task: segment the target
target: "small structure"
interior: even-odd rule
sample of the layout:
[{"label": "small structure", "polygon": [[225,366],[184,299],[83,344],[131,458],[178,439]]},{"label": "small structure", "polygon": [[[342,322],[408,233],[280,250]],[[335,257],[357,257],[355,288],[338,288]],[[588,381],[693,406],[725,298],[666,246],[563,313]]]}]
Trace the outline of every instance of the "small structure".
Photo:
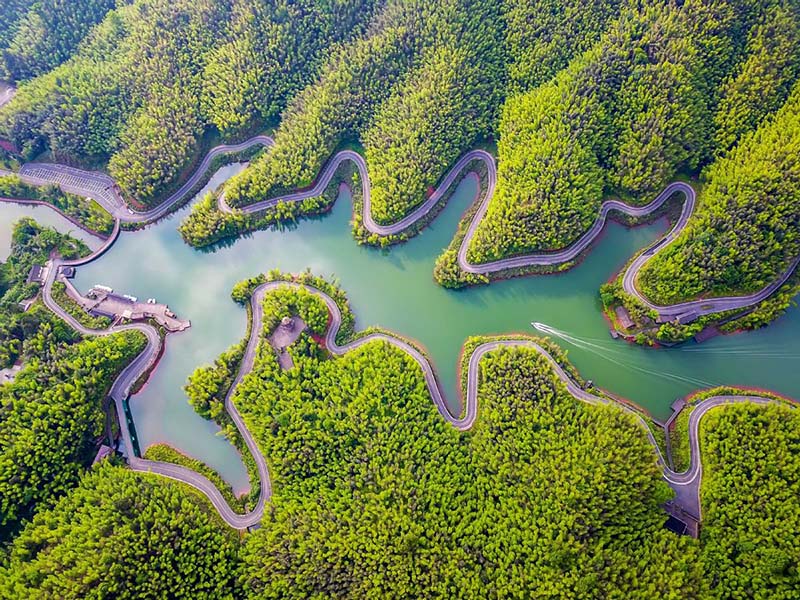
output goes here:
[{"label": "small structure", "polygon": [[284,370],[291,369],[294,365],[291,356],[287,350],[299,337],[306,328],[306,325],[300,317],[284,317],[281,321],[280,325],[276,327],[269,339],[273,349],[277,352],[279,365]]},{"label": "small structure", "polygon": [[674,400],[670,406],[671,410],[676,414],[680,412],[686,405],[685,399],[682,397]]},{"label": "small structure", "polygon": [[27,312],[36,300],[36,296],[23,300],[18,303],[21,308],[23,312]]},{"label": "small structure", "polygon": [[30,270],[26,282],[29,283],[33,283],[42,284],[44,280],[45,270],[43,266],[39,265],[33,265]]},{"label": "small structure", "polygon": [[720,330],[716,327],[710,326],[706,327],[693,337],[697,343],[701,343],[708,340],[721,334]]},{"label": "small structure", "polygon": [[169,332],[183,331],[192,325],[188,320],[179,320],[166,304],[139,302],[135,296],[115,294],[108,286],[96,285],[83,297],[66,277],[59,275],[58,280],[66,285],[66,294],[82,307],[85,311],[94,316],[106,317],[115,320],[119,319],[131,321],[138,321],[152,319]]},{"label": "small structure", "polygon": [[13,382],[13,381],[17,374],[21,369],[21,365],[14,365],[9,368],[0,369],[0,385]]},{"label": "small structure", "polygon": [[75,268],[71,266],[65,266],[63,265],[59,267],[59,275],[65,278],[69,279],[74,278],[75,272]]},{"label": "small structure", "polygon": [[662,506],[668,515],[668,519],[663,527],[679,535],[686,535],[696,539],[699,537],[700,523],[698,518],[685,510],[674,501],[668,501]]},{"label": "small structure", "polygon": [[92,463],[93,466],[97,464],[109,456],[113,455],[114,451],[112,448],[104,444],[100,446],[100,447]]},{"label": "small structure", "polygon": [[629,329],[634,326],[634,322],[631,317],[629,313],[625,307],[620,305],[614,309],[616,317],[621,326],[625,329]]}]

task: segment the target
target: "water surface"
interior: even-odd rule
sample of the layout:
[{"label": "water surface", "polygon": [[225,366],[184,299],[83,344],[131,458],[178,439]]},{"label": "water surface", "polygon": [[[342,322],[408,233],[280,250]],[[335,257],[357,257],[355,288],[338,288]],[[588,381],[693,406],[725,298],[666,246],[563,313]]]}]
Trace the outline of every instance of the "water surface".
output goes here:
[{"label": "water surface", "polygon": [[[377,324],[419,341],[433,360],[452,405],[457,410],[456,371],[461,345],[469,335],[519,332],[534,333],[529,322],[540,321],[567,333],[574,340],[556,339],[582,374],[610,392],[635,401],[661,420],[670,414],[669,403],[698,387],[722,384],[763,387],[800,397],[800,379],[796,367],[800,352],[800,312],[795,308],[764,330],[716,339],[671,350],[646,349],[611,339],[600,309],[597,288],[623,266],[635,251],[659,237],[667,228],[665,220],[631,230],[612,223],[583,264],[564,274],[516,279],[461,291],[445,291],[431,278],[435,259],[453,236],[460,215],[474,197],[477,184],[470,177],[462,182],[444,212],[418,238],[387,251],[359,247],[350,236],[351,202],[345,190],[330,214],[280,232],[259,232],[212,253],[197,251],[184,244],[176,230],[188,208],[140,232],[125,233],[103,258],[78,270],[76,285],[84,290],[99,282],[122,292],[166,302],[182,318],[192,319],[191,330],[168,338],[165,356],[145,388],[130,401],[141,447],[164,440],[217,469],[239,490],[247,487],[246,475],[238,455],[225,440],[214,435],[219,429],[194,413],[181,389],[189,374],[200,364],[207,364],[246,333],[246,312],[230,299],[230,289],[239,280],[273,268],[296,273],[310,267],[314,273],[337,278],[349,297],[360,329]],[[235,165],[220,170],[209,186],[216,186],[242,167]]]}]

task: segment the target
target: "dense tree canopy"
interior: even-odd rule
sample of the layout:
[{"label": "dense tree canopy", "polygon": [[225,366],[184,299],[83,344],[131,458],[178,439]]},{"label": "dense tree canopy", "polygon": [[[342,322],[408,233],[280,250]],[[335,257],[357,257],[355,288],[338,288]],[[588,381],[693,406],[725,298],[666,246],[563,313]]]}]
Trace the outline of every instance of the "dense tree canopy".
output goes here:
[{"label": "dense tree canopy", "polygon": [[104,464],[82,478],[79,485],[53,507],[39,513],[12,543],[8,563],[0,567],[0,594],[5,598],[44,598],[75,599],[142,598],[229,599],[233,597],[237,565],[237,543],[233,533],[225,528],[206,501],[182,485],[157,476],[137,474],[112,464]]},{"label": "dense tree canopy", "polygon": [[[29,158],[47,147],[58,157],[92,162],[109,160],[109,170],[126,192],[143,203],[153,202],[193,158],[205,128],[215,126],[225,133],[234,133],[276,116],[294,90],[313,76],[324,48],[359,33],[371,14],[371,3],[353,0],[329,3],[271,1],[257,2],[215,0],[189,1],[137,0],[131,3],[121,3],[85,36],[83,43],[68,61],[25,84],[0,117],[0,127]],[[54,9],[61,19],[67,19],[73,9]],[[102,4],[102,0],[84,1],[77,4]],[[79,27],[66,27],[77,36]]]},{"label": "dense tree canopy", "polygon": [[595,46],[573,61],[550,82],[506,100],[499,130],[497,191],[470,247],[470,259],[479,263],[529,251],[561,248],[573,242],[594,221],[605,192],[612,189],[644,205],[680,170],[692,171],[713,154],[712,116],[719,99],[718,87],[745,53],[737,48],[739,34],[750,30],[762,14],[754,3],[699,2],[626,8]]},{"label": "dense tree canopy", "polygon": [[800,149],[800,85],[796,85],[785,105],[755,131],[746,135],[732,151],[709,167],[697,210],[686,229],[677,239],[648,262],[640,276],[639,287],[651,299],[657,302],[670,303],[705,294],[718,295],[756,291],[777,278],[800,253]]},{"label": "dense tree canopy", "polygon": [[23,80],[49,71],[69,58],[92,27],[99,22],[116,4],[115,0],[46,0],[34,2],[22,0],[4,0],[0,13],[3,23],[0,30],[0,77],[12,80]]},{"label": "dense tree canopy", "polygon": [[704,520],[701,537],[709,598],[750,598],[784,600],[797,597],[800,592],[800,545],[798,541],[800,522],[797,500],[800,492],[800,414],[786,406],[763,407],[745,404],[717,409],[704,417],[701,426],[704,472],[701,496]]},{"label": "dense tree canopy", "polygon": [[38,292],[38,284],[27,282],[29,268],[35,264],[43,265],[51,252],[56,251],[66,256],[75,256],[88,251],[83,244],[51,229],[38,226],[32,219],[22,219],[15,227],[12,239],[12,252],[6,263],[0,263],[0,337],[2,344],[0,368],[22,361],[23,367],[12,382],[0,387],[0,528],[12,528],[22,518],[30,514],[38,503],[52,501],[72,487],[94,455],[95,441],[103,436],[105,423],[104,398],[117,373],[144,348],[144,339],[138,332],[132,332],[78,342],[80,337],[39,304],[24,312],[18,303]]},{"label": "dense tree canopy", "polygon": [[[269,460],[274,493],[261,528],[245,541],[243,587],[249,597],[304,598],[316,595],[358,597],[501,597],[510,593],[605,597],[681,597],[699,584],[689,540],[677,538],[662,528],[665,518],[658,506],[670,493],[657,474],[652,451],[637,425],[619,410],[591,408],[575,402],[553,376],[544,359],[532,350],[499,351],[483,361],[479,423],[472,432],[458,433],[435,412],[418,367],[408,355],[385,343],[374,342],[337,359],[329,359],[305,333],[291,350],[295,367],[282,372],[270,347],[264,344],[253,371],[236,390],[235,402]],[[278,293],[278,299],[312,315],[320,301],[304,292]]]}]

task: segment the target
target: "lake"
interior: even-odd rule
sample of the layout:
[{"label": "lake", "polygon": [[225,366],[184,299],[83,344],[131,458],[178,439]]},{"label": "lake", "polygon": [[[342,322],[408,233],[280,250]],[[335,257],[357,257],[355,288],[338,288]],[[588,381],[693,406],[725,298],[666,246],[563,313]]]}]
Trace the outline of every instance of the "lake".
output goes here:
[{"label": "lake", "polygon": [[[216,468],[239,492],[248,488],[247,475],[236,450],[218,434],[218,428],[195,414],[181,388],[195,367],[208,363],[246,333],[246,311],[230,299],[230,289],[239,280],[275,268],[294,273],[309,268],[316,274],[337,278],[349,298],[360,329],[377,324],[420,342],[432,359],[451,404],[457,411],[456,376],[459,354],[464,340],[471,335],[523,332],[536,333],[529,323],[538,320],[564,333],[557,341],[584,377],[612,393],[632,400],[661,420],[669,416],[672,401],[698,388],[722,384],[762,387],[795,397],[800,396],[800,375],[796,369],[800,355],[800,310],[794,308],[766,329],[671,349],[649,349],[612,339],[600,309],[598,290],[638,249],[658,238],[668,228],[665,220],[631,229],[612,223],[581,265],[563,274],[520,278],[459,291],[443,290],[432,278],[435,259],[449,243],[461,215],[475,196],[477,183],[466,177],[435,222],[410,242],[385,250],[357,246],[350,233],[351,201],[345,189],[329,214],[281,231],[258,232],[213,252],[196,251],[184,243],[176,229],[189,207],[139,232],[123,232],[114,246],[99,260],[78,270],[75,283],[83,292],[95,284],[109,285],[119,292],[167,303],[178,315],[193,322],[189,331],[168,337],[165,354],[149,382],[130,402],[141,447],[164,441]],[[0,257],[6,252],[11,223],[24,213],[68,231],[75,226],[61,223],[47,209],[0,205],[0,244]],[[213,189],[243,167],[233,164],[218,171],[207,187]]]}]

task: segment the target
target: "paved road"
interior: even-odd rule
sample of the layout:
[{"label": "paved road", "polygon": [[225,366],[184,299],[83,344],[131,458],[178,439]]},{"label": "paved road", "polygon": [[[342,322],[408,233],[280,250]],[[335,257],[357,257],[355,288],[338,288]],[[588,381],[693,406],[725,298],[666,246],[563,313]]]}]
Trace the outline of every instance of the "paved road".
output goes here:
[{"label": "paved road", "polygon": [[20,168],[19,177],[27,183],[34,185],[52,184],[57,185],[67,192],[92,198],[100,204],[114,217],[122,222],[133,223],[145,223],[155,221],[169,213],[177,203],[185,197],[206,175],[212,162],[216,157],[224,154],[243,151],[258,145],[267,146],[272,144],[272,139],[267,136],[255,136],[241,143],[218,145],[210,150],[188,180],[176,191],[154,208],[142,212],[131,209],[124,200],[115,181],[107,174],[100,172],[83,170],[55,163],[27,163]]},{"label": "paved road", "polygon": [[16,93],[16,88],[12,85],[5,82],[0,82],[0,109],[6,104],[13,98]]},{"label": "paved road", "polygon": [[[104,330],[88,330],[52,300],[51,291],[59,265],[79,266],[97,258],[115,242],[122,219],[130,222],[154,220],[167,213],[174,203],[201,179],[215,154],[241,150],[255,144],[270,145],[273,141],[264,135],[235,146],[220,146],[211,151],[187,183],[159,206],[145,213],[131,213],[107,196],[108,209],[117,217],[113,233],[104,245],[87,258],[74,261],[51,260],[43,291],[44,303],[55,313],[84,335],[103,335],[135,329],[147,336],[146,348],[118,377],[111,390],[120,419],[123,441],[128,449],[131,468],[163,475],[191,485],[206,495],[228,525],[241,529],[258,523],[272,491],[266,461],[232,401],[237,384],[252,368],[261,329],[261,300],[264,294],[283,283],[269,283],[259,287],[252,298],[254,326],[239,372],[225,399],[226,407],[256,462],[261,486],[259,499],[253,511],[244,515],[236,514],[209,480],[196,472],[173,464],[146,460],[133,456],[133,445],[123,406],[133,383],[155,363],[162,342],[154,329],[145,323],[119,326]],[[487,269],[470,272],[491,272],[535,264],[555,265],[572,260],[587,248],[602,230],[610,212],[615,210],[634,216],[644,216],[658,209],[674,193],[683,193],[686,198],[679,220],[667,235],[642,253],[625,272],[626,289],[642,299],[634,284],[636,275],[646,261],[675,238],[685,225],[694,208],[695,196],[693,189],[685,183],[672,183],[653,202],[643,207],[632,207],[618,201],[608,201],[602,205],[600,215],[588,232],[570,247],[559,252],[513,257],[485,265],[472,265],[466,262],[466,249],[478,223],[485,213],[496,184],[496,170],[493,158],[485,151],[477,150],[465,155],[448,173],[434,194],[404,219],[390,226],[379,226],[371,217],[370,190],[365,161],[360,155],[349,151],[338,153],[327,166],[312,189],[282,197],[283,201],[296,201],[321,194],[342,161],[353,160],[361,173],[364,191],[364,223],[368,230],[383,235],[398,234],[430,211],[469,163],[479,159],[486,164],[488,174],[487,191],[459,251],[459,260],[470,269]],[[414,346],[399,338],[377,332],[339,347],[335,340],[341,321],[338,305],[321,291],[308,287],[309,291],[318,295],[325,301],[332,316],[331,326],[326,337],[327,346],[334,354],[341,355],[370,341],[380,339],[401,348],[419,364],[434,403],[444,418],[460,431],[470,429],[477,416],[478,364],[484,355],[501,347],[531,347],[545,356],[570,393],[578,399],[592,404],[612,402],[579,387],[543,348],[531,340],[492,341],[480,346],[470,355],[463,415],[450,414],[431,363]],[[620,405],[644,426],[665,479],[672,486],[684,508],[699,515],[698,491],[701,472],[697,424],[706,410],[727,402],[751,401],[765,403],[772,400],[747,396],[720,396],[703,401],[693,412],[690,433],[693,465],[683,474],[669,469],[646,421],[628,406]],[[783,277],[757,294],[738,298],[719,298],[712,301],[696,301],[670,307],[649,306],[655,310],[673,311],[680,316],[684,310],[713,312],[750,305],[761,301],[783,284],[797,264],[796,260]],[[53,172],[63,177],[62,185],[85,191],[97,190],[104,180],[97,174],[74,173],[70,168],[57,166]],[[244,213],[262,210],[277,203],[277,198],[243,208]],[[220,209],[230,210],[222,198]]]},{"label": "paved road", "polygon": [[[525,347],[534,349],[545,357],[556,375],[576,399],[592,404],[607,404],[615,401],[591,393],[578,385],[543,347],[529,339],[491,341],[478,346],[469,357],[466,394],[462,414],[451,414],[432,365],[418,349],[403,339],[384,333],[374,333],[340,346],[335,340],[341,325],[341,312],[334,300],[318,289],[297,283],[273,282],[263,284],[254,291],[251,301],[253,320],[250,337],[236,377],[225,398],[225,406],[255,461],[260,482],[260,494],[255,508],[247,514],[237,514],[227,503],[218,489],[205,477],[194,471],[175,464],[148,460],[134,456],[132,436],[126,420],[123,403],[128,398],[132,385],[155,363],[161,348],[161,340],[156,330],[148,324],[132,324],[97,330],[86,328],[56,303],[50,294],[60,266],[79,266],[97,258],[114,244],[121,226],[116,220],[114,231],[99,249],[86,258],[69,261],[58,259],[50,261],[43,289],[43,299],[47,307],[83,335],[106,335],[129,330],[141,331],[147,338],[146,348],[122,372],[113,383],[110,394],[114,401],[119,418],[122,436],[132,470],[158,474],[191,485],[206,496],[226,523],[235,528],[242,529],[258,524],[272,492],[270,477],[266,460],[237,409],[233,400],[237,386],[252,369],[258,346],[262,341],[263,317],[262,305],[265,294],[281,286],[301,287],[323,299],[331,315],[330,326],[326,335],[326,346],[334,354],[339,356],[375,340],[387,342],[408,353],[420,367],[433,402],[442,416],[458,430],[469,430],[478,416],[479,363],[485,355],[502,347]],[[719,396],[702,401],[691,414],[690,427],[691,466],[685,473],[677,473],[669,469],[649,425],[638,412],[623,404],[618,405],[634,417],[644,429],[665,479],[676,492],[677,499],[682,508],[700,517],[698,492],[702,469],[699,457],[698,424],[703,415],[712,408],[725,403],[747,401],[767,404],[770,399],[748,396]]]},{"label": "paved road", "polygon": [[479,224],[485,216],[497,182],[496,164],[493,156],[482,150],[474,150],[467,153],[451,168],[432,195],[400,221],[390,225],[380,225],[374,220],[371,210],[371,188],[365,160],[360,154],[347,150],[336,154],[326,165],[312,188],[265,200],[236,209],[230,207],[222,194],[217,202],[221,211],[229,213],[236,210],[249,214],[275,206],[279,202],[296,202],[321,195],[342,163],[351,160],[359,170],[364,196],[363,224],[368,231],[383,236],[394,235],[403,232],[434,209],[465,168],[476,160],[484,163],[487,174],[486,191],[458,250],[458,265],[466,272],[487,275],[530,266],[556,266],[573,261],[591,246],[602,232],[612,211],[638,218],[645,217],[657,211],[676,194],[683,194],[685,198],[679,218],[669,233],[637,257],[626,270],[623,279],[623,288],[657,313],[661,322],[677,319],[688,322],[707,314],[746,308],[761,302],[778,290],[792,274],[800,261],[800,255],[778,279],[755,294],[691,301],[669,306],[659,306],[647,300],[635,285],[638,274],[647,261],[669,244],[684,230],[696,205],[696,193],[689,184],[681,182],[670,183],[652,202],[644,206],[632,206],[618,200],[608,200],[602,204],[598,217],[589,229],[575,242],[568,247],[557,251],[526,254],[485,263],[475,264],[468,262],[467,253]]},{"label": "paved road", "polygon": [[[774,281],[754,294],[695,300],[667,306],[655,305],[636,288],[637,275],[649,260],[674,240],[685,228],[696,205],[696,193],[689,184],[678,182],[671,183],[651,202],[644,206],[632,206],[618,200],[604,201],[594,223],[577,241],[562,250],[527,254],[479,264],[470,263],[467,257],[468,249],[493,197],[497,179],[496,163],[492,155],[482,150],[474,150],[467,153],[449,170],[433,194],[401,220],[389,225],[380,225],[372,217],[370,180],[364,158],[354,151],[346,150],[335,154],[323,169],[312,188],[261,201],[235,210],[228,205],[222,193],[217,204],[222,212],[240,211],[246,214],[262,211],[281,202],[297,202],[322,195],[342,162],[352,161],[359,172],[364,196],[363,225],[369,232],[384,236],[395,235],[405,231],[437,206],[449,189],[468,166],[477,161],[484,163],[487,175],[486,190],[458,251],[458,264],[466,272],[486,275],[533,266],[556,266],[573,261],[589,248],[602,232],[611,213],[616,212],[639,218],[648,216],[658,210],[675,194],[683,194],[685,198],[679,218],[673,227],[666,235],[635,258],[623,275],[623,289],[658,314],[658,322],[677,320],[686,323],[704,315],[747,308],[761,302],[777,291],[788,279],[800,263],[800,256]],[[120,194],[118,187],[108,175],[50,163],[27,163],[20,169],[20,178],[31,184],[57,183],[65,191],[94,198],[113,216],[123,222],[134,223],[154,221],[168,213],[206,174],[214,158],[222,154],[242,151],[257,145],[272,146],[275,140],[262,134],[238,144],[217,146],[211,150],[185,184],[156,207],[145,212],[136,212],[129,208]]]}]

